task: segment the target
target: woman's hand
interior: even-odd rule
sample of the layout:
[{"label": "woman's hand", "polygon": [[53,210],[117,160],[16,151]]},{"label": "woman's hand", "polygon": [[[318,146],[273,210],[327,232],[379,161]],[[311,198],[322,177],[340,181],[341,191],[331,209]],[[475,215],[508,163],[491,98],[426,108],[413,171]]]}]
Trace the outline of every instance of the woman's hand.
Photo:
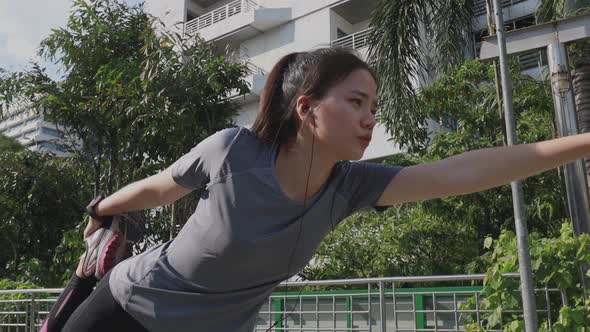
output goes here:
[{"label": "woman's hand", "polygon": [[101,227],[102,223],[99,221],[91,217],[87,218],[89,219],[84,231],[83,238],[85,239],[92,235],[95,231]]}]

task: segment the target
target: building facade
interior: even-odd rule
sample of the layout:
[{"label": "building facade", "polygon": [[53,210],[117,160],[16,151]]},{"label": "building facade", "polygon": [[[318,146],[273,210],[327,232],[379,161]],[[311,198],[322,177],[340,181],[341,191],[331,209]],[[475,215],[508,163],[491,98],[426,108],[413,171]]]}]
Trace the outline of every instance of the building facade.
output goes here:
[{"label": "building facade", "polygon": [[62,127],[45,120],[44,116],[27,107],[20,106],[20,107],[10,112],[10,114],[5,120],[0,122],[0,134],[15,139],[27,148],[34,151],[46,153],[50,153],[58,157],[64,157],[68,155],[65,146],[66,141]]}]

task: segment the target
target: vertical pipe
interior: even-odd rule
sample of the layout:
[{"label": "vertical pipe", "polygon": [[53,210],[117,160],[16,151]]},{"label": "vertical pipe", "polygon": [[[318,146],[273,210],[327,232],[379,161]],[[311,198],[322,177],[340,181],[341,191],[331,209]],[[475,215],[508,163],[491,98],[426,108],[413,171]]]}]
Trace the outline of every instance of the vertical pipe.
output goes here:
[{"label": "vertical pipe", "polygon": [[27,315],[28,317],[25,326],[28,325],[28,327],[30,331],[34,331],[36,330],[35,325],[35,293],[31,293],[31,297],[30,308]]},{"label": "vertical pipe", "polygon": [[[553,98],[559,135],[564,136],[574,135],[578,133],[578,126],[574,100],[565,45],[557,40],[547,46],[547,54],[550,73]],[[584,233],[590,233],[590,212],[588,202],[588,189],[585,171],[586,167],[583,159],[581,159],[563,166],[563,170],[567,195],[567,199],[569,211],[573,226],[574,233],[577,235]],[[579,270],[584,293],[586,293],[589,281],[583,272],[588,266],[582,265]]]},{"label": "vertical pipe", "polygon": [[[567,60],[565,45],[557,40],[547,46],[547,53],[557,124],[560,136],[576,135],[578,131],[574,100],[573,91],[570,81],[569,68]],[[588,203],[588,195],[586,182],[584,162],[581,159],[563,166],[569,211],[572,221],[575,234],[590,233],[590,213]]]},{"label": "vertical pipe", "polygon": [[[528,241],[528,232],[526,223],[523,193],[521,181],[511,182],[518,249],[518,255],[524,316],[525,326],[527,332],[537,332],[537,327],[536,307],[534,295],[534,290]],[[512,145],[516,144],[516,129],[513,109],[512,88],[512,83],[510,78],[504,32],[504,25],[502,8],[499,0],[494,0],[495,21],[496,25],[496,32],[498,40],[500,67],[505,118],[506,123],[507,141],[508,145]]]},{"label": "vertical pipe", "polygon": [[564,307],[569,305],[567,295],[567,293],[565,289],[560,289],[560,294],[562,302],[562,306]]},{"label": "vertical pipe", "polygon": [[379,296],[380,306],[379,304],[380,312],[380,323],[381,321],[380,327],[380,331],[382,332],[386,332],[386,320],[385,299],[385,294],[384,285],[383,281],[379,281]]}]

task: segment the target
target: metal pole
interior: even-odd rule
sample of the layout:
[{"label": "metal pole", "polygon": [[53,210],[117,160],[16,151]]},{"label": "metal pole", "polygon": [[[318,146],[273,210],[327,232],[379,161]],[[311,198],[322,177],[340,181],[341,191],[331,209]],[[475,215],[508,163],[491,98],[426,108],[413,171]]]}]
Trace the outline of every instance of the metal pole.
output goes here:
[{"label": "metal pole", "polygon": [[36,312],[35,308],[36,304],[35,301],[36,295],[37,294],[33,293],[31,295],[31,305],[29,314],[27,315],[28,317],[28,326],[30,331],[34,331],[36,330],[35,321]]},{"label": "metal pole", "polygon": [[[494,71],[494,78],[496,90],[496,97],[498,101],[498,113],[501,119],[503,117],[503,111],[501,101],[502,100],[501,93],[501,87],[498,62],[495,58],[493,61]],[[492,0],[486,0],[486,16],[488,27],[488,31],[489,35],[494,35],[496,30],[494,23],[493,7]],[[506,138],[505,128],[503,128],[503,133]]]},{"label": "metal pole", "polygon": [[379,304],[380,312],[380,330],[381,332],[385,332],[386,330],[386,320],[385,299],[385,289],[384,284],[381,280],[379,283],[379,298],[380,306]]},{"label": "metal pole", "polygon": [[[547,53],[551,79],[552,91],[558,128],[560,136],[566,136],[578,134],[578,130],[574,99],[569,72],[569,67],[565,45],[558,40],[556,40],[547,46]],[[563,166],[563,170],[569,210],[575,234],[590,233],[590,212],[588,202],[588,195],[584,160],[581,159]],[[588,289],[589,278],[585,276],[583,272],[587,269],[587,265],[583,264],[580,268],[580,277],[584,292]]]},{"label": "metal pole", "polygon": [[[536,308],[532,278],[531,262],[528,241],[528,233],[526,224],[524,202],[522,185],[518,180],[511,183],[518,250],[518,255],[524,316],[525,326],[527,332],[537,332],[537,325]],[[499,0],[494,0],[494,6],[496,26],[496,33],[498,38],[500,66],[507,138],[508,145],[514,145],[516,142],[516,137],[515,120],[513,110],[512,83],[510,78],[504,33],[504,25],[502,8]]]},{"label": "metal pole", "polygon": [[[559,134],[561,136],[566,136],[575,135],[578,133],[573,91],[570,81],[569,68],[567,60],[565,45],[557,40],[547,46],[547,55],[550,72],[553,97]],[[583,160],[579,160],[563,166],[569,211],[572,221],[575,234],[590,233],[590,213],[588,203],[588,196],[585,173],[585,169]]]}]

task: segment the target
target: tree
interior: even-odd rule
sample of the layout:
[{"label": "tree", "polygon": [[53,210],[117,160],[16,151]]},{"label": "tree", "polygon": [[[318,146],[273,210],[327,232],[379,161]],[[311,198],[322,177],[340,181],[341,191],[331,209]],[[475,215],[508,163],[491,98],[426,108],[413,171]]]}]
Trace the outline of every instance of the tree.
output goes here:
[{"label": "tree", "polygon": [[81,197],[89,196],[91,190],[85,172],[77,165],[66,159],[59,159],[27,150],[21,149],[16,151],[0,150],[0,241],[2,248],[0,252],[0,278],[10,278],[14,280],[42,284],[62,284],[59,280],[66,266],[53,264],[54,249],[61,242],[63,230],[74,227],[82,220],[84,208],[79,201]]},{"label": "tree", "polygon": [[19,142],[12,138],[7,137],[1,134],[0,135],[0,152],[6,152],[10,151],[13,152],[22,151],[24,148]]},{"label": "tree", "polygon": [[[89,166],[95,193],[111,193],[122,186],[162,170],[205,138],[220,129],[231,125],[231,117],[237,110],[237,104],[227,96],[235,90],[242,94],[249,90],[245,81],[246,67],[242,64],[229,62],[227,56],[213,53],[210,45],[199,39],[167,32],[162,25],[158,34],[154,28],[158,20],[144,13],[141,5],[131,7],[117,0],[75,0],[66,27],[53,30],[49,37],[42,41],[39,53],[47,59],[62,65],[64,77],[59,81],[54,81],[46,75],[44,69],[37,66],[26,72],[4,73],[0,79],[0,102],[5,113],[10,105],[21,99],[29,100],[33,108],[42,110],[48,119],[64,125],[72,135],[83,142],[82,146],[71,145],[72,157]],[[152,243],[167,239],[167,226],[157,222],[170,219],[169,209],[148,212]],[[87,196],[79,199],[85,201],[91,197]]]},{"label": "tree", "polygon": [[[549,321],[546,314],[541,315],[544,319],[539,331],[563,332],[568,331],[585,331],[590,320],[590,302],[580,284],[581,273],[590,274],[590,270],[580,271],[579,267],[590,263],[590,234],[582,234],[576,238],[570,221],[566,221],[562,225],[558,236],[546,238],[534,233],[529,236],[533,272],[537,289],[550,288],[558,288],[565,298],[561,298],[555,293],[544,298],[543,302],[549,301],[547,308],[554,320]],[[485,331],[481,328],[496,329],[501,328],[505,331],[522,331],[524,327],[523,315],[519,312],[523,308],[519,295],[519,279],[502,276],[506,273],[518,272],[516,235],[512,232],[504,231],[496,240],[490,237],[486,239],[486,249],[493,249],[483,256],[487,270],[478,308],[488,311],[480,317],[483,326],[478,326],[476,317],[470,313],[462,314],[467,331]],[[471,297],[461,310],[476,309],[475,299]]]},{"label": "tree", "polygon": [[[485,271],[485,266],[478,257],[483,253],[483,243],[486,236],[498,237],[503,229],[514,229],[512,200],[510,186],[503,186],[483,192],[409,204],[391,208],[382,214],[367,212],[350,217],[320,246],[315,263],[304,271],[307,278],[341,278],[407,275],[453,274]],[[446,130],[435,133],[429,146],[415,153],[407,153],[388,159],[386,163],[403,166],[434,161],[470,150],[501,145],[504,139],[501,129],[503,123],[498,113],[489,111],[496,103],[494,86],[490,83],[493,67],[472,60],[443,75],[429,87],[423,88],[418,94],[417,103],[425,115],[443,124]],[[516,68],[511,71],[515,89],[514,98],[518,135],[526,142],[534,142],[551,138],[554,132],[549,82],[535,80],[522,74]],[[545,236],[555,235],[567,214],[558,171],[549,171],[523,181],[528,204],[526,213],[529,229]]]},{"label": "tree", "polygon": [[404,1],[400,0],[379,0],[370,22],[371,32],[369,38],[368,59],[379,75],[379,97],[382,101],[379,120],[383,123],[395,141],[403,147],[414,148],[423,148],[426,144],[428,133],[425,127],[428,118],[417,104],[415,89],[436,70],[442,70],[461,63],[464,58],[464,51],[467,39],[466,34],[470,29],[474,17],[472,9],[474,0],[431,0],[427,1],[417,0]]}]

